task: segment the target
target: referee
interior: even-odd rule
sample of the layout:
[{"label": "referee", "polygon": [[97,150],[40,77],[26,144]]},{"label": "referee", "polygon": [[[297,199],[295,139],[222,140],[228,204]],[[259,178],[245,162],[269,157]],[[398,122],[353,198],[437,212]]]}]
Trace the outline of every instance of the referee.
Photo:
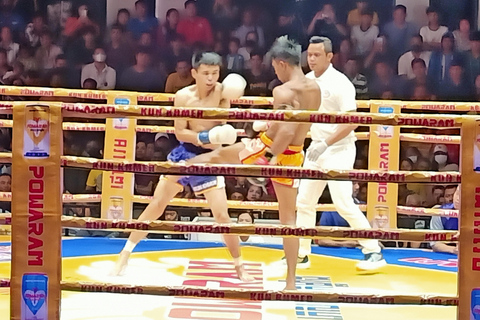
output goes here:
[{"label": "referee", "polygon": [[[312,71],[306,75],[307,78],[315,79],[321,88],[322,100],[319,111],[328,113],[335,112],[349,112],[356,111],[355,88],[346,76],[334,68],[330,63],[333,56],[331,40],[325,37],[314,36],[309,40],[308,55],[308,65]],[[315,169],[352,170],[356,155],[355,136],[354,131],[357,125],[317,124],[312,124],[311,129],[312,142],[307,151],[304,168]],[[328,184],[332,200],[338,212],[349,224],[352,228],[365,229],[372,227],[363,213],[354,202],[352,195],[352,181],[328,181],[301,179],[297,201],[297,227],[314,227],[316,223],[316,205],[326,186]],[[359,244],[363,247],[364,259],[357,264],[357,270],[374,272],[386,265],[377,240],[359,240]],[[298,263],[298,268],[307,268],[311,265],[308,256],[311,252],[311,239],[300,239],[300,245]]]}]

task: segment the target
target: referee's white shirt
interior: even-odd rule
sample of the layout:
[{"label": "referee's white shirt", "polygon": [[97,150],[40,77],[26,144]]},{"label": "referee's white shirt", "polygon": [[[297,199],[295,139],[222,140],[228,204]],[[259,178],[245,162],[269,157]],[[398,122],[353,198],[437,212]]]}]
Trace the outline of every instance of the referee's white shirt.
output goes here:
[{"label": "referee's white shirt", "polygon": [[[332,112],[345,112],[356,111],[356,94],[355,87],[345,75],[337,70],[331,65],[331,64],[321,76],[317,78],[313,71],[307,74],[306,77],[317,81],[321,89],[322,99],[320,107],[318,111],[327,113]],[[311,132],[312,140],[319,141],[326,139],[334,133],[339,125],[336,124],[313,124],[311,127]],[[341,145],[355,142],[356,140],[355,133],[352,131],[343,139],[333,145]]]}]

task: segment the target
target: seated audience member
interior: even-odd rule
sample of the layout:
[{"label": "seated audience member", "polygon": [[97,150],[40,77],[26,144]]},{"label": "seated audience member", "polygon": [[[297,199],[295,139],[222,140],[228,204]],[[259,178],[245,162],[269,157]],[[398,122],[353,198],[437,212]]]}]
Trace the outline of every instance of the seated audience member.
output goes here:
[{"label": "seated audience member", "polygon": [[480,75],[478,75],[475,79],[474,90],[473,95],[474,93],[474,100],[476,101],[480,101]]},{"label": "seated audience member", "polygon": [[273,77],[268,70],[263,64],[263,54],[258,51],[252,51],[250,55],[250,69],[245,72],[245,79],[247,82],[247,86],[245,91],[245,95],[252,96],[269,96],[272,94],[268,89],[268,85],[273,79]]},{"label": "seated audience member", "polygon": [[212,217],[212,212],[209,210],[201,210],[197,212],[197,215],[200,217]]},{"label": "seated audience member", "polygon": [[248,8],[243,12],[242,19],[242,25],[235,30],[232,34],[236,38],[240,39],[240,45],[245,47],[246,43],[247,33],[254,32],[258,35],[258,39],[257,43],[259,48],[265,48],[265,37],[264,33],[263,28],[257,25],[256,21],[255,13],[253,9]]},{"label": "seated audience member", "polygon": [[425,63],[426,68],[429,64],[431,53],[430,51],[424,51],[423,46],[423,40],[420,35],[416,35],[410,40],[411,50],[405,53],[399,58],[398,65],[398,75],[405,76],[408,80],[415,78],[415,75],[413,71],[413,61],[418,59],[422,59]]},{"label": "seated audience member", "polygon": [[355,57],[348,58],[344,67],[344,74],[347,76],[354,86],[356,91],[356,99],[359,100],[364,99],[368,99],[368,83],[367,79],[364,75],[359,72],[360,66],[359,58]]},{"label": "seated audience member", "polygon": [[343,25],[338,22],[335,10],[333,4],[327,3],[323,5],[321,10],[316,13],[308,27],[307,30],[308,35],[311,36],[315,35],[328,37],[332,42],[334,48],[334,52],[338,50],[341,41],[343,37],[347,35],[347,29]]},{"label": "seated audience member", "polygon": [[443,81],[449,78],[449,72],[450,66],[453,61],[459,61],[461,58],[458,53],[454,51],[454,39],[452,33],[447,33],[442,36],[440,47],[440,49],[433,52],[430,58],[428,69],[428,76],[431,82],[436,86],[437,86]]},{"label": "seated audience member", "polygon": [[35,13],[32,19],[32,22],[27,25],[25,31],[25,39],[27,43],[31,48],[35,48],[39,46],[40,44],[40,36],[44,31],[48,29],[48,27],[45,23],[44,15],[38,12],[36,13]]},{"label": "seated audience member", "polygon": [[165,87],[165,93],[175,93],[179,90],[183,88],[193,84],[195,81],[191,73],[191,62],[187,59],[181,59],[177,61],[176,67],[176,71],[168,76]]},{"label": "seated audience member", "polygon": [[389,40],[390,50],[394,59],[398,59],[401,55],[408,51],[410,39],[416,34],[418,34],[418,28],[411,22],[406,21],[407,13],[407,8],[403,5],[396,5],[393,10],[393,20],[389,22],[383,27],[383,31]]},{"label": "seated audience member", "polygon": [[[254,224],[255,219],[253,214],[251,212],[247,211],[248,212],[243,212],[238,215],[237,219],[237,223],[240,224]],[[241,236],[239,237],[242,242],[251,243],[264,243],[264,241],[263,237],[259,236],[250,236],[246,235],[248,236]]]},{"label": "seated audience member", "polygon": [[14,62],[17,57],[19,49],[19,44],[14,42],[12,32],[9,26],[3,26],[1,29],[1,35],[0,33],[1,38],[0,47],[1,48],[7,51],[7,60],[10,65]]},{"label": "seated audience member", "polygon": [[[11,192],[11,175],[7,173],[1,173],[0,176],[0,192]],[[2,202],[4,201],[0,202],[0,213],[7,213],[11,212],[11,203],[9,202]]]},{"label": "seated audience member", "polygon": [[102,181],[103,171],[101,170],[90,170],[89,174],[87,178],[85,190],[86,193],[101,193],[102,191]]},{"label": "seated audience member", "polygon": [[286,4],[280,10],[278,18],[276,34],[275,38],[287,35],[289,39],[293,39],[294,40],[301,45],[305,45],[307,38],[303,28],[302,22],[297,16],[296,10],[290,7],[290,5]]},{"label": "seated audience member", "polygon": [[245,70],[250,68],[250,63],[251,53],[255,51],[259,51],[258,48],[258,34],[254,31],[247,33],[245,44],[243,47],[239,48],[238,53],[243,56],[244,62],[244,66]]},{"label": "seated audience member", "polygon": [[265,193],[264,187],[255,185],[250,185],[247,192],[246,200],[249,201],[261,201],[262,198],[266,192]]},{"label": "seated audience member", "polygon": [[449,185],[445,187],[444,192],[445,205],[451,204],[454,202],[455,198],[455,191],[457,190],[457,186],[455,185]]},{"label": "seated audience member", "polygon": [[125,70],[122,75],[119,82],[119,88],[126,90],[154,92],[159,92],[163,91],[163,84],[164,82],[159,72],[152,68],[151,63],[151,52],[147,48],[139,47],[135,56],[136,61],[135,65]]},{"label": "seated audience member", "polygon": [[159,25],[159,31],[157,34],[157,43],[160,45],[168,44],[173,36],[177,35],[177,27],[180,20],[180,14],[178,10],[174,8],[170,8],[166,13],[166,18],[163,24]]},{"label": "seated audience member", "polygon": [[167,47],[164,49],[163,56],[161,60],[161,63],[167,74],[175,72],[176,63],[179,59],[183,59],[186,57],[191,57],[191,52],[187,49],[185,45],[183,36],[179,35],[173,35],[170,40]]},{"label": "seated audience member", "polygon": [[[154,187],[158,181],[159,177],[155,175],[147,174],[135,174],[135,188],[136,194],[143,195],[153,195]],[[152,161],[147,156],[147,141],[137,141],[135,157],[136,161]]]},{"label": "seated audience member", "polygon": [[96,90],[98,85],[96,81],[96,80],[89,78],[87,80],[86,78],[82,84],[82,89],[85,89]]},{"label": "seated audience member", "polygon": [[187,0],[184,5],[186,17],[182,18],[179,22],[177,28],[177,32],[183,36],[187,44],[192,45],[197,42],[199,42],[205,45],[213,45],[214,42],[212,30],[210,23],[206,18],[197,16],[197,4],[195,0]]},{"label": "seated audience member", "polygon": [[[164,213],[163,218],[162,220],[167,221],[178,221],[181,219],[180,218],[177,211],[175,210],[168,210],[168,208],[166,209]],[[168,239],[182,240],[186,240],[186,236],[183,234],[160,234],[157,236],[151,238],[155,238]]]},{"label": "seated audience member", "polygon": [[27,45],[21,45],[18,52],[17,59],[16,61],[21,62],[24,66],[26,71],[34,70],[38,70],[37,60],[36,60],[34,56],[35,54],[34,48],[31,47]]},{"label": "seated audience member", "polygon": [[375,74],[371,79],[369,87],[370,97],[373,98],[381,98],[385,92],[391,92],[394,98],[401,96],[402,90],[401,79],[395,75],[391,67],[386,60],[378,60],[375,65]]},{"label": "seated audience member", "polygon": [[41,46],[37,50],[35,56],[37,63],[38,68],[43,71],[52,69],[55,65],[55,60],[57,56],[63,53],[63,50],[58,46],[53,43],[52,33],[45,31],[40,35],[40,40]]},{"label": "seated audience member", "polygon": [[355,51],[357,55],[362,56],[366,56],[371,51],[376,40],[379,34],[379,28],[375,25],[372,24],[373,18],[373,10],[366,10],[361,13],[361,24],[353,26],[351,32],[351,38],[354,45]]},{"label": "seated audience member", "polygon": [[158,28],[158,20],[154,16],[150,15],[147,9],[147,6],[144,0],[139,0],[135,2],[135,8],[136,18],[131,18],[128,22],[127,29],[132,35],[135,40],[137,40],[140,38],[141,34],[146,32],[154,34]]},{"label": "seated audience member", "polygon": [[465,57],[465,68],[468,80],[470,85],[474,84],[477,77],[480,73],[480,31],[475,31],[470,36],[470,40],[471,50],[464,53]]},{"label": "seated audience member", "polygon": [[452,61],[448,69],[449,77],[443,80],[438,87],[436,94],[439,100],[446,101],[473,101],[473,88],[471,84],[467,79],[463,65],[463,62],[459,59],[457,59]]},{"label": "seated audience member", "polygon": [[418,148],[416,147],[408,147],[406,151],[405,152],[405,158],[410,159],[414,165],[415,164],[416,164],[418,159],[421,157],[421,154]]},{"label": "seated audience member", "polygon": [[[458,218],[442,217],[437,216],[433,216],[430,223],[430,230],[458,230]],[[453,254],[458,255],[458,247],[455,245],[449,245],[445,243],[441,242],[433,242],[430,244],[434,252],[441,252]],[[460,210],[460,189],[458,186],[455,190],[452,202],[446,203],[439,208],[443,209],[455,209]],[[448,190],[446,188],[445,192]]]},{"label": "seated audience member", "polygon": [[229,42],[228,50],[229,52],[226,57],[227,70],[230,72],[240,73],[243,71],[245,63],[244,58],[238,51],[239,51],[240,45],[240,40],[237,38],[231,38]]},{"label": "seated audience member", "polygon": [[93,62],[93,53],[97,47],[96,38],[96,34],[95,29],[91,27],[86,28],[82,29],[82,36],[68,45],[66,51],[66,53],[70,66],[75,69],[80,73],[82,67],[85,65]]},{"label": "seated audience member", "polygon": [[229,200],[238,201],[243,201],[246,199],[246,195],[247,191],[245,188],[237,187],[233,188],[228,188],[230,189],[228,193],[229,193],[228,198]]},{"label": "seated audience member", "polygon": [[81,34],[82,30],[86,28],[93,28],[95,31],[95,35],[98,35],[100,33],[100,29],[97,23],[94,22],[89,16],[89,12],[87,5],[81,4],[76,11],[74,11],[73,15],[67,19],[65,23],[65,27],[63,31],[63,35],[70,38],[73,38]]},{"label": "seated audience member", "polygon": [[432,189],[432,194],[433,202],[430,206],[434,208],[438,208],[445,203],[445,199],[444,195],[445,191],[445,187],[441,185],[434,185]]},{"label": "seated audience member", "polygon": [[158,133],[155,135],[154,142],[154,161],[165,161],[167,160],[167,156],[175,146],[175,145],[172,140],[176,140],[175,139],[170,137],[169,134],[163,133]]},{"label": "seated audience member", "polygon": [[412,171],[413,169],[414,163],[409,158],[405,158],[400,161],[400,166],[399,166],[401,171]]},{"label": "seated audience member", "polygon": [[426,50],[432,50],[439,49],[441,41],[443,35],[449,31],[446,26],[441,26],[439,22],[439,13],[437,9],[431,6],[426,9],[428,21],[428,26],[423,26],[420,30],[420,35],[422,36]]},{"label": "seated audience member", "polygon": [[414,171],[432,171],[432,163],[427,158],[421,157],[422,158],[418,158],[417,162],[416,162],[414,167]]},{"label": "seated audience member", "polygon": [[120,8],[117,13],[117,17],[114,23],[114,25],[118,25],[121,28],[123,33],[127,33],[128,25],[129,22],[131,17],[129,10],[125,8]]},{"label": "seated audience member", "polygon": [[111,27],[110,34],[110,42],[106,45],[105,49],[106,57],[106,63],[116,71],[117,77],[121,77],[120,76],[124,70],[132,65],[134,65],[135,61],[134,53],[131,48],[127,43],[124,32],[121,26],[116,24]]},{"label": "seated audience member", "polygon": [[353,45],[350,39],[351,38],[346,37],[340,42],[339,51],[335,52],[332,61],[333,66],[338,70],[342,72],[344,72],[345,65],[348,59],[355,55],[354,52]]},{"label": "seated audience member", "polygon": [[434,154],[433,163],[433,170],[435,171],[439,171],[443,172],[448,171],[458,171],[459,167],[450,157],[447,146],[444,144],[436,144],[433,149],[433,156]]},{"label": "seated audience member", "polygon": [[[356,3],[356,8],[349,11],[348,14],[347,21],[347,25],[351,28],[357,25],[361,24],[361,14],[367,10],[370,10],[368,1],[366,0],[357,0]],[[373,17],[372,21],[373,25],[377,25],[379,24],[379,20],[377,12],[373,12]]]},{"label": "seated audience member", "polygon": [[[380,35],[375,41],[372,49],[369,53],[364,60],[364,67],[366,72],[369,68],[374,69],[377,62],[381,61],[385,62],[393,71],[393,68],[397,66],[398,60],[394,58],[390,50],[389,49],[389,45],[388,40],[385,35]],[[372,72],[366,75],[370,76]]]},{"label": "seated audience member", "polygon": [[411,67],[414,77],[408,80],[405,85],[404,96],[407,97],[417,96],[421,93],[415,93],[415,89],[422,87],[426,88],[427,92],[423,95],[428,96],[432,96],[436,89],[432,82],[428,80],[427,71],[427,66],[424,60],[419,58],[415,58],[411,63]]},{"label": "seated audience member", "polygon": [[462,19],[459,23],[459,29],[458,29],[452,32],[455,38],[456,50],[460,52],[467,52],[471,49],[470,40],[471,28],[470,23],[468,19]]},{"label": "seated audience member", "polygon": [[93,56],[94,62],[90,64],[85,65],[82,69],[81,76],[81,82],[83,83],[85,79],[89,78],[94,79],[97,83],[97,89],[106,90],[115,89],[116,83],[116,71],[111,67],[107,65],[105,61],[107,57],[104,49],[99,47],[95,49]]}]

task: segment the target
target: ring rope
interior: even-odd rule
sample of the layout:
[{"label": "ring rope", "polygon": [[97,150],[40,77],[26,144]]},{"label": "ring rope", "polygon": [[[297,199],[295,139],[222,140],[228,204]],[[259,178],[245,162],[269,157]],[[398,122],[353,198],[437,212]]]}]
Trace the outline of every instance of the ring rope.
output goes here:
[{"label": "ring rope", "polygon": [[[458,296],[442,296],[425,294],[421,295],[397,294],[370,294],[344,293],[312,291],[295,291],[290,293],[283,291],[276,291],[241,289],[227,289],[223,290],[200,287],[178,286],[138,286],[109,283],[61,281],[61,288],[63,291],[86,292],[96,293],[143,294],[162,296],[174,296],[204,298],[216,298],[238,300],[263,301],[298,301],[313,302],[336,303],[351,303],[374,304],[404,305],[408,304],[419,305],[454,306],[458,305]],[[6,288],[10,287],[10,279],[0,279],[0,288]]]},{"label": "ring rope", "polygon": [[[72,89],[32,87],[27,88],[23,87],[9,86],[3,86],[0,90],[0,95],[19,96],[32,96],[55,97],[73,97],[86,99],[107,100],[108,96],[111,91],[99,90]],[[391,104],[400,104],[402,109],[406,109],[430,111],[456,112],[461,111],[465,112],[480,111],[480,105],[477,103],[463,103],[420,101],[413,101],[405,102],[397,101],[393,102],[391,101],[387,102],[380,100],[357,100],[357,108],[365,109],[369,109],[372,103]],[[151,93],[137,92],[137,98],[139,102],[173,102],[175,95],[163,93]],[[232,100],[231,103],[237,105],[273,105],[273,97],[266,97],[246,96],[239,99]]]},{"label": "ring rope", "polygon": [[[458,231],[444,231],[428,230],[428,232],[419,230],[397,229],[391,229],[387,230],[379,229],[358,229],[334,227],[322,227],[306,228],[282,225],[253,224],[255,225],[237,224],[233,223],[229,224],[223,224],[200,222],[152,221],[124,220],[114,220],[91,218],[83,218],[66,216],[62,216],[62,227],[67,228],[87,229],[96,230],[116,229],[132,231],[146,231],[154,233],[205,233],[243,235],[276,236],[285,237],[301,237],[313,239],[326,238],[357,239],[370,239],[394,241],[450,241],[454,242],[458,241]],[[10,218],[0,218],[0,222],[8,225],[11,220]]]}]

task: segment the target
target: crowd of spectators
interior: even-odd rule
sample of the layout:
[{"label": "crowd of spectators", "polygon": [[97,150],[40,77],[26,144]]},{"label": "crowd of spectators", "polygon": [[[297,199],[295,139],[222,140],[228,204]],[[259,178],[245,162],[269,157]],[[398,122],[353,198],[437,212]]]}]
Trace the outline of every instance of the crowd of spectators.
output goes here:
[{"label": "crowd of spectators", "polygon": [[[393,7],[390,15],[383,14],[368,0],[353,1],[350,10],[338,10],[336,3],[322,3],[308,18],[299,14],[303,2],[279,1],[277,10],[271,11],[260,2],[253,5],[233,0],[214,0],[209,8],[202,7],[194,0],[185,1],[183,10],[169,9],[165,17],[155,18],[144,0],[136,1],[134,11],[119,9],[115,23],[104,28],[104,21],[96,21],[86,3],[77,0],[72,7],[69,18],[59,25],[49,24],[46,16],[36,12],[29,21],[14,13],[14,1],[2,0],[0,10],[0,81],[2,85],[34,86],[164,92],[173,93],[195,82],[190,73],[192,55],[200,51],[213,50],[224,59],[222,77],[231,72],[242,74],[248,82],[245,95],[268,96],[279,82],[272,70],[268,49],[275,38],[285,34],[301,43],[305,51],[310,35],[328,36],[334,44],[333,66],[347,75],[356,88],[357,99],[378,99],[476,101],[480,100],[480,32],[472,28],[468,19],[448,20],[448,27],[442,24],[447,17],[442,15],[442,7],[429,7],[425,12],[428,22],[426,26],[417,26],[407,20],[407,8],[401,4]],[[401,143],[400,170],[445,171],[458,171],[458,145]],[[405,184],[399,186],[399,205],[434,207],[449,203],[453,186],[436,186]],[[179,143],[172,134],[138,134],[136,148],[136,159],[142,161],[165,161],[168,153]],[[65,131],[65,154],[102,158],[104,135],[99,133],[77,133]],[[251,185],[245,178],[228,178],[226,185],[228,200],[275,201],[275,196],[271,183],[264,186]],[[65,191],[70,193],[101,192],[101,172],[66,169],[65,177],[76,177],[65,181]],[[137,174],[135,178],[135,194],[152,195],[159,177]],[[361,141],[358,145],[356,168],[365,169],[368,164],[368,145]],[[77,208],[69,214],[97,215],[98,208]],[[0,146],[5,151],[10,150],[9,131],[2,131]],[[4,167],[0,176],[0,188],[6,189],[9,168]],[[357,197],[360,202],[366,202],[366,185],[358,185]],[[178,197],[197,198],[190,188],[186,188]],[[172,212],[167,219],[181,219],[182,214]],[[321,202],[331,202],[326,191]],[[135,211],[137,216],[143,209],[140,205]],[[210,212],[198,211],[193,216]],[[305,58],[302,66],[308,71]]]}]

